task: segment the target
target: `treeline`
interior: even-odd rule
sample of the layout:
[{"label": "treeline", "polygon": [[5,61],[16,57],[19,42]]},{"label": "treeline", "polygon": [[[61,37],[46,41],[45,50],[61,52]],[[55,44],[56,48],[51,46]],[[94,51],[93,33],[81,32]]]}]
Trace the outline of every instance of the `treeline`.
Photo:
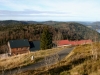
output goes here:
[{"label": "treeline", "polygon": [[3,54],[3,51],[6,51],[7,50],[7,46],[6,46],[8,41],[10,40],[19,39],[28,39],[29,41],[40,40],[41,38],[41,34],[43,33],[43,29],[46,27],[48,27],[48,31],[52,34],[52,37],[53,41],[66,39],[71,40],[77,40],[90,39],[94,41],[95,40],[99,40],[100,38],[100,34],[97,32],[93,30],[88,28],[85,26],[78,23],[69,23],[61,22],[53,24],[53,23],[49,25],[43,24],[37,23],[39,24],[30,24],[19,22],[18,23],[14,22],[15,23],[10,23],[7,25],[0,25],[0,50]]},{"label": "treeline", "polygon": [[40,40],[40,37],[43,31],[44,27],[48,27],[49,31],[50,33],[51,31],[52,36],[56,36],[54,35],[57,34],[56,29],[54,27],[45,25],[37,24],[27,25],[21,24],[23,25],[14,25],[16,26],[12,25],[4,26],[0,26],[0,55],[2,53],[6,53],[8,50],[7,43],[9,40],[22,39],[28,39],[29,41]]},{"label": "treeline", "polygon": [[49,30],[52,34],[53,36],[53,40],[55,40],[55,37],[59,35],[63,37],[61,39],[76,40],[88,39],[92,39],[93,40],[98,39],[100,38],[100,34],[95,31],[84,26],[78,23],[57,23],[56,27],[55,25],[52,25],[48,26],[50,25],[38,24],[22,24],[16,25],[18,24],[12,25],[14,24],[5,26],[0,26],[0,45],[7,44],[8,40],[21,39],[28,39],[30,41],[36,40],[40,40],[41,33],[43,32],[43,28],[46,26],[47,26]]},{"label": "treeline", "polygon": [[[20,39],[28,39],[30,41],[36,40],[40,40],[40,36],[43,31],[43,28],[47,25],[43,25],[37,24],[36,25],[34,24],[30,25],[14,25],[16,26],[12,25],[6,26],[5,27],[1,26],[0,29],[0,45],[6,44],[9,40]],[[48,26],[49,30],[52,34],[54,36],[57,32],[55,28],[51,26]]]},{"label": "treeline", "polygon": [[64,39],[75,40],[81,40],[86,39],[90,39],[94,41],[95,40],[100,40],[100,33],[98,33],[98,32],[83,25],[78,23],[73,22],[65,23],[59,22],[61,23],[57,23],[57,25],[54,25],[56,29],[57,27],[58,31],[59,29],[60,31],[63,35]]}]

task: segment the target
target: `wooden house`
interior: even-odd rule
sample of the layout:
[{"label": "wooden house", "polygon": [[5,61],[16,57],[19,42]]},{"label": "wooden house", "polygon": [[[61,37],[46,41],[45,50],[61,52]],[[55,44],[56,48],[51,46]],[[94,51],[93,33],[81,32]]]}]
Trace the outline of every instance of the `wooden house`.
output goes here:
[{"label": "wooden house", "polygon": [[28,52],[30,51],[29,48],[30,50],[30,45],[28,40],[27,39],[23,39],[21,40],[12,40],[8,41],[9,54],[12,55],[16,55]]}]

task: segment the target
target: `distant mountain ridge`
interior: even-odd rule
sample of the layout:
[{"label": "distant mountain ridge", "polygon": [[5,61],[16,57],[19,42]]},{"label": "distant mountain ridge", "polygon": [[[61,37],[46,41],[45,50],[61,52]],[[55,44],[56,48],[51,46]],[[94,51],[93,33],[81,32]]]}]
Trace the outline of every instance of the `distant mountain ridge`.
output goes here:
[{"label": "distant mountain ridge", "polygon": [[17,23],[28,24],[36,24],[41,23],[42,24],[53,25],[57,23],[65,23],[74,22],[79,23],[85,25],[97,25],[95,24],[100,25],[100,24],[99,20],[98,22],[94,22],[82,21],[64,21],[66,22],[60,21],[40,21],[42,22],[36,21],[23,21],[11,20],[2,20],[4,21],[0,21],[0,26],[1,24],[5,25],[6,23],[6,25],[13,24],[17,24],[15,23],[19,24]]},{"label": "distant mountain ridge", "polygon": [[24,21],[10,20],[3,20],[5,21],[0,21],[0,26],[14,25],[18,25],[23,24],[23,25],[36,24],[43,24],[47,25],[56,26],[60,24],[71,23],[78,23],[88,27],[89,28],[93,29],[99,32],[100,32],[100,22],[99,21],[95,22],[83,21],[68,21],[64,22],[58,21],[41,21],[43,22],[35,21]]},{"label": "distant mountain ridge", "polygon": [[29,24],[27,22],[23,21],[10,20],[3,20],[5,21],[0,21],[0,26],[3,26],[12,25],[25,24]]}]

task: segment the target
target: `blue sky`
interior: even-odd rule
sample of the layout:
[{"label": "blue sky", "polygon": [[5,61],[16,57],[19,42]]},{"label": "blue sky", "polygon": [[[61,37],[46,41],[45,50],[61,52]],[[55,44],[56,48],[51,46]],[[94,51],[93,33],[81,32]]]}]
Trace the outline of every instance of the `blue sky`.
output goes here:
[{"label": "blue sky", "polygon": [[100,0],[0,0],[0,20],[26,20],[30,21],[28,20],[39,21],[46,21],[50,20],[57,21],[100,21]]}]

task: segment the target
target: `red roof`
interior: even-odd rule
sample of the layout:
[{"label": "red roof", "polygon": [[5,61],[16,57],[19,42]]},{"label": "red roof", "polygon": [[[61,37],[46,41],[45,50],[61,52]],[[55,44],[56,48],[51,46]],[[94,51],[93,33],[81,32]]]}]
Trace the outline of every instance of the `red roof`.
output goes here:
[{"label": "red roof", "polygon": [[64,40],[60,40],[59,42],[58,40],[58,44],[57,42],[58,46],[65,45],[76,45],[89,44],[93,42],[90,40],[86,40],[74,41]]}]

